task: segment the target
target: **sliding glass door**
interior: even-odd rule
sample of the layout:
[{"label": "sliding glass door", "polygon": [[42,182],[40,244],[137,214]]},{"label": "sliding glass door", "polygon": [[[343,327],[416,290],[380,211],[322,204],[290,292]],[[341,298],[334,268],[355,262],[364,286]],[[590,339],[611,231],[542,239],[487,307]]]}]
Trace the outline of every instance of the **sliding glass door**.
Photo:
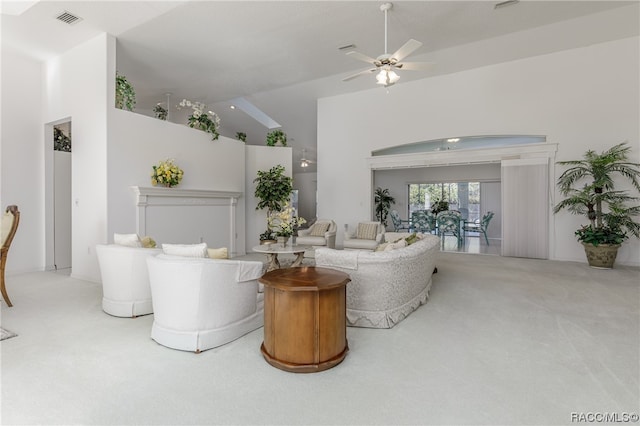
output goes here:
[{"label": "sliding glass door", "polygon": [[449,205],[449,210],[460,210],[466,216],[466,220],[473,221],[481,217],[480,198],[480,182],[439,182],[437,183],[414,183],[408,185],[409,197],[409,201],[408,212],[410,217],[413,211],[420,210],[430,210],[433,205],[440,201],[446,201]]}]

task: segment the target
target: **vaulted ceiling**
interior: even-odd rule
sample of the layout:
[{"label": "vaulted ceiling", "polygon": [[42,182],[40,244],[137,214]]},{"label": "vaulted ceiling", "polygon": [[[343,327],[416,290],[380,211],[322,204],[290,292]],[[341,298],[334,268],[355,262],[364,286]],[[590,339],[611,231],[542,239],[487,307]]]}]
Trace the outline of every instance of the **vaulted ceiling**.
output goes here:
[{"label": "vaulted ceiling", "polygon": [[[44,61],[104,31],[117,37],[117,69],[134,84],[137,96],[137,110],[150,115],[154,106],[169,99],[172,108],[183,98],[204,102],[222,118],[222,134],[232,137],[239,131],[247,132],[249,144],[263,144],[268,129],[239,109],[230,109],[240,98],[254,105],[280,124],[291,140],[295,158],[299,158],[304,147],[308,158],[316,158],[316,98],[376,87],[374,75],[366,75],[348,82],[341,81],[346,76],[366,68],[367,64],[346,56],[345,52],[354,50],[375,58],[384,52],[384,16],[377,1],[48,1],[9,2],[2,0],[2,47],[18,49]],[[430,71],[402,71],[399,83],[508,59],[499,53],[439,63],[437,52],[562,22],[570,23],[572,19],[633,4],[638,5],[637,1],[523,1],[497,8],[494,1],[395,1],[388,17],[388,51],[393,52],[411,37],[424,43],[407,61],[437,61]],[[516,57],[524,57],[570,47],[578,42],[562,37],[555,40],[530,39],[518,47]],[[82,19],[70,26],[54,19],[65,10]]]}]

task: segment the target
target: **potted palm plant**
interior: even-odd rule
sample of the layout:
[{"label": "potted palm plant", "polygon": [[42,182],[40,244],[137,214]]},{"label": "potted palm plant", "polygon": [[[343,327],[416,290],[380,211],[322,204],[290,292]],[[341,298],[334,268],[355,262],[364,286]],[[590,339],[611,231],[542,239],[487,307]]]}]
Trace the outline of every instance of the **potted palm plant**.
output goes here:
[{"label": "potted palm plant", "polygon": [[[638,201],[638,197],[631,196],[628,191],[614,189],[614,176],[619,175],[628,179],[636,190],[640,192],[640,164],[627,161],[630,148],[624,141],[599,154],[589,149],[583,156],[583,160],[561,161],[556,164],[570,167],[558,177],[557,185],[561,194],[566,197],[554,207],[554,214],[566,209],[571,213],[585,216],[589,221],[589,225],[584,225],[574,233],[584,247],[589,265],[598,268],[612,268],[619,248],[624,241],[628,239],[630,234],[637,238],[640,238],[640,224],[633,219],[640,214],[640,205],[628,206],[628,203]],[[582,187],[576,186],[586,180]]]},{"label": "potted palm plant", "polygon": [[382,189],[381,187],[377,187],[374,194],[374,199],[376,206],[376,217],[386,228],[387,224],[387,218],[391,205],[391,204],[395,204],[395,199],[390,194],[388,189]]}]

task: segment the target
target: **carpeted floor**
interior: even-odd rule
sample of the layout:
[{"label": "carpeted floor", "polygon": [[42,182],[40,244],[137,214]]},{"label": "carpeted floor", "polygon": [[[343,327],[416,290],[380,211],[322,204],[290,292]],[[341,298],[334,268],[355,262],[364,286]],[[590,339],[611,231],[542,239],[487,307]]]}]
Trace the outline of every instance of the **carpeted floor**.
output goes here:
[{"label": "carpeted floor", "polygon": [[1,342],[1,424],[163,425],[256,424],[373,425],[469,424],[478,425],[571,425],[579,413],[640,413],[640,297],[638,268],[619,267],[611,271],[590,269],[586,264],[440,252],[429,301],[391,330],[347,328],[350,351],[341,364],[322,373],[294,374],[275,369],[265,362],[259,350],[264,334],[262,328],[226,345],[198,354],[168,349],[149,339],[153,314],[131,319],[110,317],[101,310],[101,286],[47,271],[9,277],[8,288],[15,307],[1,309],[2,326],[19,332],[20,337]]}]

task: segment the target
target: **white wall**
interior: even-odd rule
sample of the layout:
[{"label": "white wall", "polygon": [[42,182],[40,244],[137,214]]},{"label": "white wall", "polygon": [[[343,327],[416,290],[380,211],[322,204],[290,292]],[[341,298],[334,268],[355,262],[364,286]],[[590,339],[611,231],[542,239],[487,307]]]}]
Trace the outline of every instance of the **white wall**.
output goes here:
[{"label": "white wall", "polygon": [[[586,149],[602,150],[627,139],[633,148],[632,161],[637,162],[640,154],[639,103],[639,37],[632,37],[577,49],[569,50],[396,85],[387,92],[380,87],[356,93],[320,99],[318,105],[318,215],[352,225],[371,216],[372,181],[366,159],[373,150],[406,143],[464,135],[518,134],[546,134],[548,142],[559,143],[556,161],[580,158]],[[550,253],[552,259],[585,261],[584,253],[572,233],[585,221],[578,217],[563,213],[553,217]],[[640,265],[640,242],[636,238],[623,245],[619,253],[618,263]],[[548,210],[560,199],[555,189]],[[560,169],[556,167],[551,174],[552,182],[559,175]]]},{"label": "white wall", "polygon": [[102,34],[46,63],[45,90],[45,107],[44,122],[53,122],[70,116],[73,122],[72,181],[72,227],[72,276],[94,281],[98,280],[98,268],[94,250],[95,245],[105,239],[107,221],[107,109],[108,101],[113,98],[114,83],[109,78],[109,69],[114,67],[115,40],[110,36]]},{"label": "white wall", "polygon": [[[1,100],[0,183],[0,207],[3,214],[7,205],[17,205],[21,213],[20,223],[9,253],[6,268],[6,275],[43,269],[45,252],[44,247],[44,133],[42,113],[42,86],[43,64],[28,58],[19,53],[1,46]],[[11,296],[11,283],[6,285]]]},{"label": "white wall", "polygon": [[[110,111],[108,153],[108,224],[105,242],[113,240],[113,233],[133,233],[136,229],[136,199],[131,186],[151,187],[152,166],[165,159],[172,158],[185,173],[179,188],[239,192],[243,194],[245,174],[244,168],[245,146],[242,142],[221,136],[218,140],[212,141],[210,135],[182,124],[177,124],[114,108]],[[236,250],[244,254],[245,247],[244,225],[237,228]],[[246,197],[239,197],[236,213],[236,223],[245,224],[244,206]],[[179,218],[175,218],[175,227],[199,226],[202,224],[181,223]],[[187,242],[185,241],[161,241],[167,243]],[[210,245],[214,242],[207,241]],[[189,241],[195,243],[200,241]]]},{"label": "white wall", "polygon": [[257,171],[266,171],[277,165],[281,165],[285,167],[285,174],[292,178],[292,148],[288,147],[275,147],[247,145],[245,162],[246,166],[246,175],[245,192],[247,200],[245,205],[246,213],[246,249],[249,253],[252,247],[259,244],[259,235],[266,230],[266,210],[255,210],[259,200],[254,196],[256,185],[253,181],[257,176]]}]

